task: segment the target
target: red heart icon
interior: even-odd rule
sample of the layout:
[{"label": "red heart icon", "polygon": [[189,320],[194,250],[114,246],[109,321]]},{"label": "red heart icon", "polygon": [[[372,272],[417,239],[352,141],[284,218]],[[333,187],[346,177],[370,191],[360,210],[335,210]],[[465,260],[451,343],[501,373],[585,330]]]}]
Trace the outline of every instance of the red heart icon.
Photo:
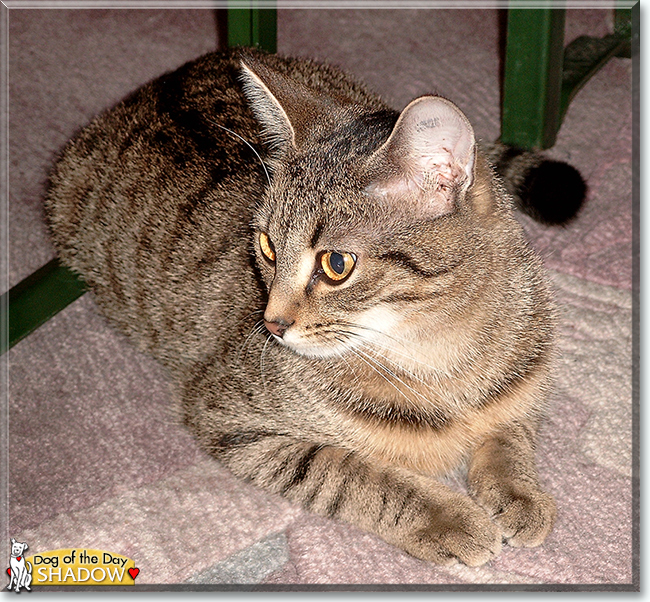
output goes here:
[{"label": "red heart icon", "polygon": [[140,571],[140,569],[138,568],[131,568],[129,569],[128,570],[128,574],[129,573],[133,580],[135,580]]},{"label": "red heart icon", "polygon": [[7,568],[7,572],[11,577],[11,569],[9,568]]},{"label": "red heart icon", "polygon": [[22,557],[20,555],[19,557],[18,555],[17,560],[20,561]]}]

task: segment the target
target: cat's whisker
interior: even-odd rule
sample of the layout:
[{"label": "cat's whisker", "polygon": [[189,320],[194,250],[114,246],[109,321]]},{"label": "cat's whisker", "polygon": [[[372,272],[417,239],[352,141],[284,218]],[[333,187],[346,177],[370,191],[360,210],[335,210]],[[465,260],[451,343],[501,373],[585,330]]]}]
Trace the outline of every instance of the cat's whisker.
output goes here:
[{"label": "cat's whisker", "polygon": [[[335,349],[336,353],[339,358],[343,361],[347,368],[351,370],[354,376],[355,381],[359,381],[358,375],[353,365],[349,362],[344,353],[339,349]],[[338,338],[335,337],[335,341],[336,340],[346,346],[344,339]]]},{"label": "cat's whisker", "polygon": [[[427,374],[435,378],[446,377],[450,377],[449,373],[441,369],[431,365],[418,358],[412,354],[401,350],[396,347],[377,341],[373,341],[372,344],[367,344],[368,348],[373,349],[373,345],[391,353],[401,356],[418,364],[420,368],[425,368]],[[412,370],[408,369],[400,362],[384,354],[381,354],[385,359],[401,369],[423,384],[427,383]]]},{"label": "cat's whisker", "polygon": [[[436,393],[435,388],[424,380],[416,373],[403,365],[403,364],[380,352],[376,347],[382,348],[405,357],[429,369],[428,373],[431,377],[438,378],[442,375],[449,376],[446,372],[431,366],[407,353],[401,352],[397,349],[386,344],[379,343],[378,341],[369,341],[357,333],[350,331],[341,331],[352,337],[356,337],[361,340],[361,347],[366,349],[376,356],[381,357],[384,361],[388,362],[433,393]],[[366,353],[366,357],[372,359],[375,363],[409,389],[429,406],[435,410],[437,406],[433,401],[412,388],[407,383],[400,379],[398,375],[378,359]],[[367,330],[376,330],[371,328],[367,328]],[[388,337],[396,340],[394,337]],[[375,331],[381,333],[381,331]]]},{"label": "cat's whisker", "polygon": [[[357,354],[361,354],[370,361],[372,361],[384,370],[398,382],[409,390],[420,399],[430,406],[434,405],[432,401],[423,395],[404,381],[392,370],[384,364],[381,361],[360,349],[356,349]],[[407,395],[395,385],[394,385],[397,390],[401,392],[405,399],[411,402]]]},{"label": "cat's whisker", "polygon": [[[257,309],[252,311],[246,315],[240,318],[233,323],[236,325],[238,325],[257,314],[263,313],[266,310],[262,309]],[[234,318],[235,314],[239,312],[238,308],[234,307],[223,317],[228,321]]]},{"label": "cat's whisker", "polygon": [[[412,402],[400,388],[390,379],[384,373],[379,370],[377,365],[390,375],[395,377],[398,381],[402,382],[393,372],[376,359],[360,350],[359,349],[348,346],[349,351],[365,363],[375,372],[390,384],[407,402],[410,406]],[[403,383],[407,388],[411,388]]]},{"label": "cat's whisker", "polygon": [[[375,372],[380,376],[400,394],[404,398],[408,405],[411,405],[411,401],[401,389],[390,379],[383,373],[368,359],[361,354],[355,349],[352,349],[351,352],[355,355],[361,360],[365,363]],[[379,363],[377,364],[384,369],[386,368]],[[390,370],[386,370],[389,374],[390,374]]]},{"label": "cat's whisker", "polygon": [[[350,328],[356,328],[376,334],[395,342],[398,346],[391,346],[386,343],[383,343],[377,340],[370,341],[366,339],[358,333],[350,330],[342,331],[349,335],[357,337],[367,344],[377,345],[387,350],[404,357],[418,364],[429,373],[432,372],[443,377],[450,377],[451,375],[446,371],[435,366],[433,366],[422,360],[412,353],[408,352],[409,347],[413,347],[414,343],[407,341],[402,337],[398,338],[393,336],[380,330],[367,326],[349,322],[341,322],[339,323]],[[404,350],[399,350],[400,346]],[[395,365],[400,365],[397,361]]]},{"label": "cat's whisker", "polygon": [[[385,362],[390,364],[429,391],[436,396],[437,393],[431,383],[427,382],[415,372],[394,359],[383,353],[378,349],[385,349],[392,353],[403,356],[427,368],[429,375],[437,379],[444,372],[433,367],[407,353],[387,344],[376,341],[369,341],[353,330],[339,330],[337,333],[346,335],[350,339],[359,340],[361,344],[353,347],[348,341],[339,336],[337,340],[344,345],[349,352],[357,351],[364,354],[365,358],[371,360],[383,370],[424,402],[428,407],[437,408],[434,402],[409,385],[402,379]],[[364,330],[372,331],[383,334],[375,329],[369,327]],[[369,350],[371,354],[362,352],[363,348]],[[400,390],[403,396],[408,399],[404,392]],[[395,384],[391,383],[395,388],[399,389]],[[397,341],[394,337],[389,337],[387,337]],[[376,356],[380,357],[383,361],[379,360]],[[379,372],[375,367],[375,372]],[[355,354],[359,357],[359,353]]]},{"label": "cat's whisker", "polygon": [[[395,366],[405,373],[411,378],[421,384],[425,388],[435,394],[435,389],[432,385],[421,378],[414,372],[405,367],[400,363],[381,353],[376,350],[371,348],[372,351],[386,361]],[[433,405],[433,402],[425,396],[421,396],[429,405]],[[419,394],[407,384],[402,383],[414,392],[414,393]],[[394,378],[398,378],[396,374]]]},{"label": "cat's whisker", "polygon": [[242,352],[246,349],[246,355],[244,359],[248,356],[248,349],[252,340],[255,335],[259,334],[263,334],[265,328],[262,320],[258,320],[252,328],[249,334],[241,345],[237,355],[238,362],[242,362]]},{"label": "cat's whisker", "polygon": [[253,311],[235,323],[238,325],[257,314],[263,314],[265,310],[263,309],[259,309]]},{"label": "cat's whisker", "polygon": [[267,349],[269,342],[273,339],[273,335],[269,333],[267,337],[261,352],[260,357],[260,369],[263,387],[265,395],[269,394],[268,393],[267,388],[267,380],[265,374],[264,359],[264,355]]},{"label": "cat's whisker", "polygon": [[264,162],[259,154],[255,148],[245,139],[240,135],[235,132],[224,126],[219,124],[213,120],[208,118],[208,120],[214,125],[228,132],[236,137],[247,145],[253,152],[256,156],[260,162],[264,171],[267,180],[269,185],[269,190],[272,190],[272,186],[270,177],[268,171]]},{"label": "cat's whisker", "polygon": [[398,343],[401,340],[385,332],[375,328],[366,325],[360,324],[354,322],[338,321],[337,324],[341,326],[363,330],[377,334],[393,340]]},{"label": "cat's whisker", "polygon": [[[375,357],[375,362],[384,369],[402,384],[410,390],[428,406],[436,410],[436,404],[430,399],[416,390],[414,389],[401,379],[392,371],[386,366],[380,362]],[[434,392],[434,390],[432,386],[424,381],[411,371],[405,368],[398,363],[383,355],[379,354],[383,359],[396,365],[401,370],[417,381],[428,390]],[[376,354],[376,350],[370,349]]]}]

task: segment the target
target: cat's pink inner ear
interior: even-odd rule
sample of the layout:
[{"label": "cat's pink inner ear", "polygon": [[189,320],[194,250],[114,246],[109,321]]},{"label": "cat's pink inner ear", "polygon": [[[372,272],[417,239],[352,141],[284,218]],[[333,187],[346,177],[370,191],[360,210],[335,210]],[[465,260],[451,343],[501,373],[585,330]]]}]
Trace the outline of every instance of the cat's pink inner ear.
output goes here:
[{"label": "cat's pink inner ear", "polygon": [[473,129],[464,114],[451,102],[439,97],[425,96],[412,101],[402,112],[388,140],[377,152],[377,160],[386,164],[388,176],[373,186],[374,190],[384,195],[406,197],[417,200],[422,209],[433,215],[442,215],[453,210],[455,193],[460,189],[465,189],[472,183],[475,148],[475,139]]}]

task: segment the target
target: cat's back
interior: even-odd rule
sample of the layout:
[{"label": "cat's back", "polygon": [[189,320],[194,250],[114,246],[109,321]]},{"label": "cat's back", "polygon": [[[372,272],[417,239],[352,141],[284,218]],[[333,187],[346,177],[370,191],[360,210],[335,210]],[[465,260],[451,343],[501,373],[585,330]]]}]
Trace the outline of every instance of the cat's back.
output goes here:
[{"label": "cat's back", "polygon": [[137,230],[138,220],[151,212],[164,220],[169,210],[187,204],[192,193],[197,197],[208,182],[218,185],[236,173],[241,177],[247,158],[246,150],[214,125],[221,123],[244,129],[248,136],[256,136],[255,122],[245,109],[237,85],[235,60],[227,55],[212,54],[188,64],[145,85],[88,124],[65,147],[51,174],[46,206],[47,215],[60,256],[87,279],[98,277],[102,270],[83,264],[83,258],[90,258],[88,241],[107,232],[121,232],[123,240],[127,238],[126,225]]}]

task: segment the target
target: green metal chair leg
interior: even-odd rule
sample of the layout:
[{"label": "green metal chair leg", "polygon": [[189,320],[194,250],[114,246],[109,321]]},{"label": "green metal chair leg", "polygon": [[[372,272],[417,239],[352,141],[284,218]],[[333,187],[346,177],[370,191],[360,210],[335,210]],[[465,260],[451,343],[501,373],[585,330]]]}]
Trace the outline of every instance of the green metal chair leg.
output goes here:
[{"label": "green metal chair leg", "polygon": [[632,42],[632,8],[619,8],[615,10],[614,33],[622,37],[627,40],[627,44],[624,45],[617,56],[624,58],[631,58],[632,54],[632,50],[631,46]]},{"label": "green metal chair leg", "polygon": [[0,342],[0,355],[38,328],[52,317],[86,292],[86,286],[80,278],[67,268],[61,265],[57,259],[53,259],[12,288],[0,298],[0,308],[8,313],[8,336],[3,336]]},{"label": "green metal chair leg", "polygon": [[560,122],[561,75],[562,71],[565,13],[564,9],[510,9],[508,13],[507,39],[504,78],[501,141],[525,148],[547,148],[553,145]]},{"label": "green metal chair leg", "polygon": [[252,46],[259,47],[274,54],[277,50],[277,9],[264,9],[254,8],[257,3],[253,1],[250,8],[229,8],[227,21],[228,33],[228,46]]},{"label": "green metal chair leg", "polygon": [[618,9],[615,14],[615,32],[601,38],[582,36],[563,48],[565,13],[564,9],[509,9],[508,19],[503,96],[501,139],[505,143],[529,149],[542,149],[551,147],[555,142],[558,131],[571,101],[584,84],[608,61],[615,56],[630,56],[631,30],[631,9]]}]

